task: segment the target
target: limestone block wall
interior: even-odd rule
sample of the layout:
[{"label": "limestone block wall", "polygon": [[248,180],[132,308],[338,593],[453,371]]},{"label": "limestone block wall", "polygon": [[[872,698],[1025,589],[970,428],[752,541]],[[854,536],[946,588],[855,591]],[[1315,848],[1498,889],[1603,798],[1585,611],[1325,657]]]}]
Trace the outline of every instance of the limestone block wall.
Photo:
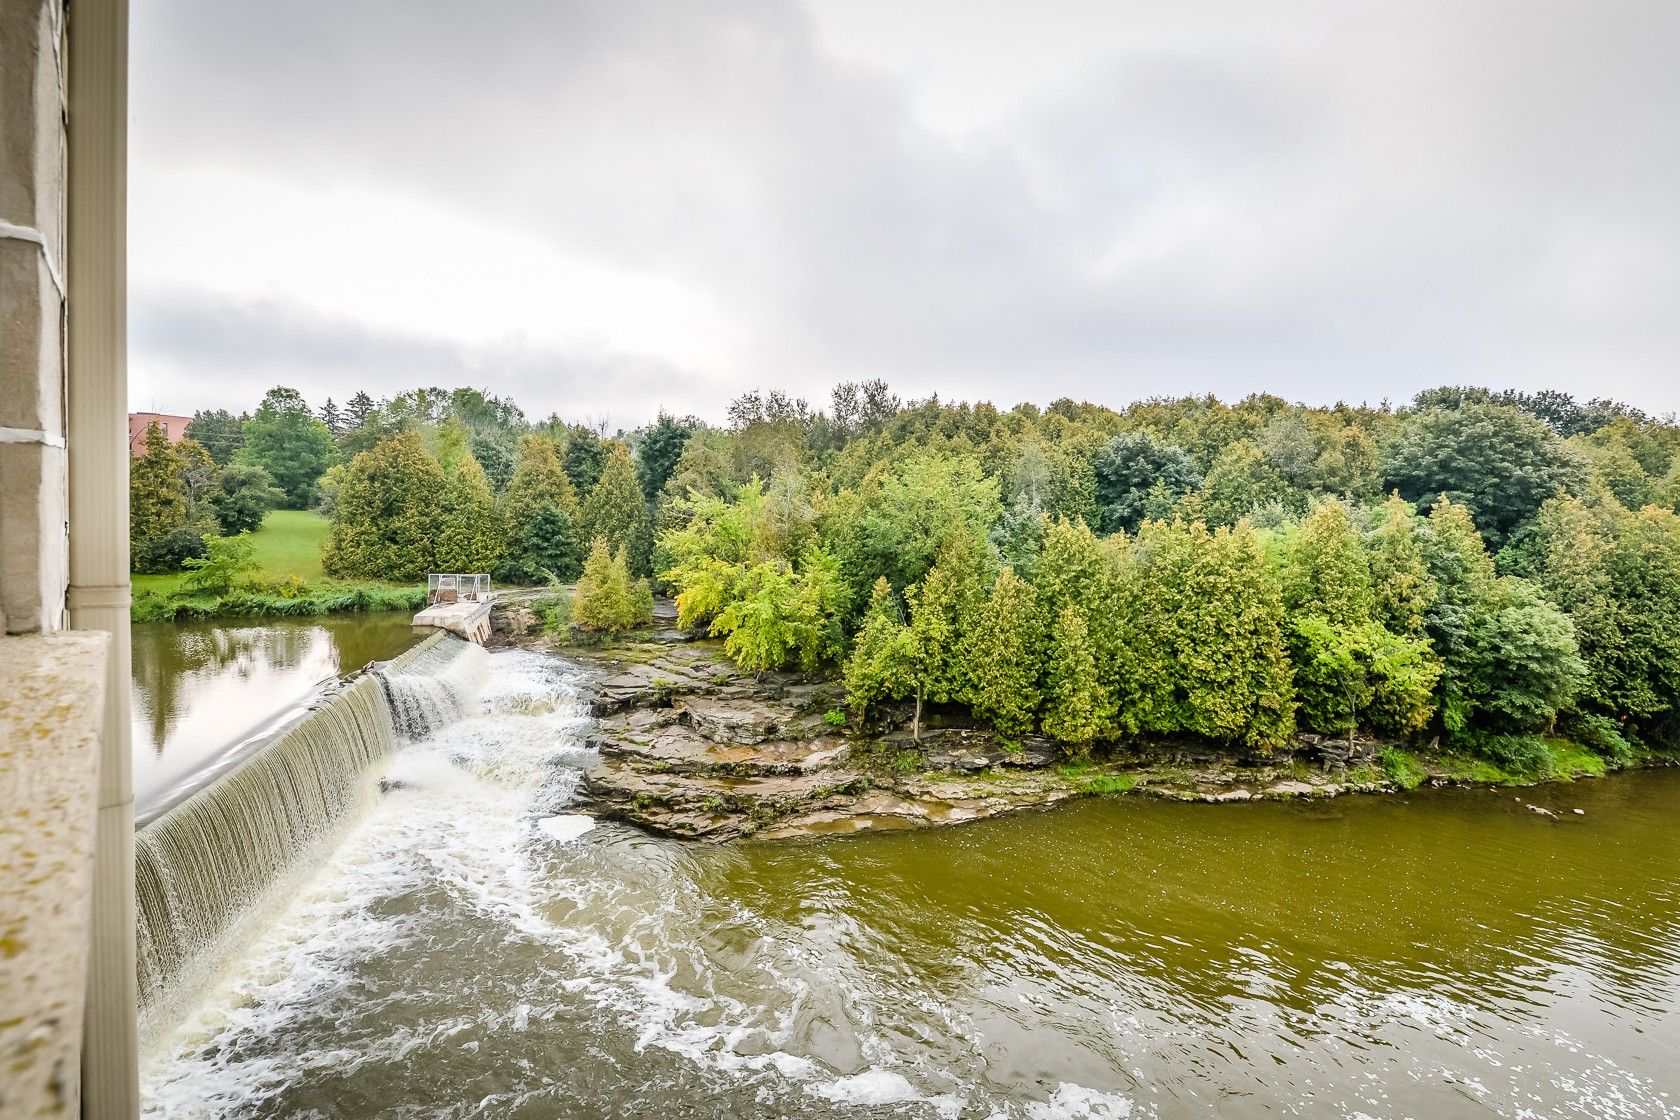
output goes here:
[{"label": "limestone block wall", "polygon": [[79,1111],[84,1002],[95,831],[95,804],[108,634],[96,632],[62,632],[0,638],[0,902],[0,1118],[75,1117]]},{"label": "limestone block wall", "polygon": [[66,130],[65,10],[61,0],[5,0],[0,5],[0,273],[0,608],[6,633],[61,629],[65,623],[65,591],[68,580],[66,418]]}]

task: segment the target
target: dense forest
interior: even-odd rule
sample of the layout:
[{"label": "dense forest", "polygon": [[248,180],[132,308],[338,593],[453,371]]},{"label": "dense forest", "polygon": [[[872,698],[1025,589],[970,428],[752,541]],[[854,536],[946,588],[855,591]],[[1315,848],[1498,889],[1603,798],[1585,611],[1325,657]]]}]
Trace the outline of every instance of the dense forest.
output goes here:
[{"label": "dense forest", "polygon": [[323,562],[338,577],[407,580],[438,570],[487,571],[512,584],[588,579],[637,600],[636,576],[675,596],[683,628],[720,638],[743,667],[842,671],[860,718],[888,699],[965,709],[1010,737],[1042,732],[1078,753],[1107,740],[1195,737],[1268,753],[1303,731],[1446,743],[1521,770],[1555,733],[1616,759],[1680,745],[1680,426],[1613,402],[1470,388],[1433,389],[1405,406],[1297,406],[1275,397],[1154,399],[1120,409],[1063,400],[1046,407],[901,400],[879,381],[837,386],[826,410],[778,392],[748,394],[731,403],[724,428],[673,417],[608,437],[604,425],[528,420],[515,404],[475,390],[419,390],[377,403],[364,393],[313,412],[293,390],[273,389],[250,417],[200,412],[181,446],[159,439],[134,470],[136,567],[179,565],[271,504],[317,508],[333,519]]}]

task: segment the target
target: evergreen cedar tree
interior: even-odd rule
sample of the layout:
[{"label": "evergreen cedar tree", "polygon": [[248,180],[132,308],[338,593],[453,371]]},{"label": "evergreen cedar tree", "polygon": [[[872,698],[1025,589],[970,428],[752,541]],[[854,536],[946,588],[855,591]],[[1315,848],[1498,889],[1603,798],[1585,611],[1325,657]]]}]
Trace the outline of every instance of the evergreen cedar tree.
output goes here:
[{"label": "evergreen cedar tree", "polygon": [[248,419],[202,412],[193,421],[204,451],[170,449],[160,435],[134,465],[135,562],[177,567],[208,539],[249,526],[265,504],[322,501],[334,514],[325,560],[336,575],[408,580],[436,567],[486,569],[513,583],[585,579],[582,617],[614,628],[642,615],[639,579],[652,576],[677,599],[680,626],[719,637],[744,669],[842,666],[860,717],[901,701],[915,732],[941,707],[969,710],[1010,738],[1043,732],[1079,751],[1112,739],[1188,736],[1272,751],[1300,731],[1433,739],[1507,758],[1520,738],[1557,729],[1607,752],[1680,746],[1680,428],[1616,403],[1451,387],[1421,395],[1409,408],[1302,408],[1275,398],[1149,400],[1119,411],[1063,400],[1046,407],[900,401],[878,383],[839,386],[827,411],[777,392],[740,398],[723,430],[667,416],[618,440],[554,418],[532,426],[514,404],[474,390],[419,389],[379,403],[362,392],[318,418],[295,392],[277,388]]}]

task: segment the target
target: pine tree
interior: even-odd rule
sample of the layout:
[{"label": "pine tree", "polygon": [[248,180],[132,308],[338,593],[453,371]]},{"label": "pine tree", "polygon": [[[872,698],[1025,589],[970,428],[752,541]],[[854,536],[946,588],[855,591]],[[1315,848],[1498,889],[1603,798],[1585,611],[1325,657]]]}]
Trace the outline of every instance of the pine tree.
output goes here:
[{"label": "pine tree", "polygon": [[319,418],[329,431],[335,437],[344,430],[344,417],[333,399],[329,396],[320,410]]},{"label": "pine tree", "polygon": [[344,431],[352,431],[364,427],[375,407],[374,399],[364,391],[358,390],[347,402],[343,419]]},{"label": "pine tree", "polygon": [[633,580],[629,572],[623,550],[611,551],[604,538],[596,537],[592,543],[572,600],[572,620],[578,626],[589,631],[615,633],[651,623],[653,603],[651,591],[645,580]]},{"label": "pine tree", "polygon": [[998,576],[984,605],[959,644],[968,685],[968,700],[976,716],[991,722],[1000,735],[1013,737],[1031,733],[1040,700],[1038,684],[1042,643],[1036,592],[1008,566]]},{"label": "pine tree", "polygon": [[957,526],[948,534],[932,568],[916,590],[911,623],[917,644],[925,651],[924,665],[927,699],[937,703],[951,701],[970,702],[984,668],[970,663],[963,654],[963,641],[974,629],[985,598],[990,556],[985,540],[965,526]]},{"label": "pine tree", "polygon": [[483,470],[471,453],[464,451],[448,474],[440,500],[436,563],[441,571],[470,573],[491,572],[499,565],[502,552],[502,530],[500,514]]},{"label": "pine tree", "polygon": [[1079,754],[1087,753],[1092,742],[1104,733],[1112,719],[1109,700],[1099,682],[1094,648],[1083,612],[1070,605],[1060,612],[1049,639],[1045,667],[1044,710],[1042,724],[1045,734],[1070,745]]},{"label": "pine tree", "polygon": [[633,574],[646,575],[651,573],[651,521],[633,463],[626,448],[614,440],[599,477],[583,504],[580,516],[580,529],[587,538],[603,537],[611,548],[626,550]]},{"label": "pine tree", "polygon": [[581,568],[582,552],[577,531],[578,508],[575,495],[553,440],[541,435],[527,435],[519,441],[516,465],[501,506],[506,545],[497,578],[508,582],[529,583],[553,578],[565,581],[576,579]]},{"label": "pine tree", "polygon": [[862,625],[856,636],[853,653],[847,664],[845,680],[854,713],[861,721],[875,703],[887,698],[902,698],[915,688],[915,658],[909,628],[904,622],[896,596],[884,575],[875,582]]},{"label": "pine tree", "polygon": [[1105,546],[1083,522],[1058,521],[1047,529],[1036,569],[1035,585],[1039,600],[1039,625],[1047,635],[1053,634],[1061,613],[1070,607],[1081,615],[1090,644],[1102,697],[1093,709],[1109,722],[1097,737],[1109,738],[1121,732],[1120,716],[1135,685],[1126,633],[1128,612],[1125,576],[1119,564],[1125,548],[1123,535],[1115,538],[1119,547]]},{"label": "pine tree", "polygon": [[440,498],[446,487],[442,470],[427,451],[419,433],[411,432],[386,440],[355,457],[347,467],[339,488],[335,514],[323,554],[323,566],[329,574],[347,578],[411,580],[437,570],[437,546],[441,524]]},{"label": "pine tree", "polygon": [[185,528],[188,522],[188,507],[182,484],[182,464],[161,426],[154,422],[148,425],[145,440],[146,453],[133,461],[130,472],[130,538],[131,560],[137,571],[157,570],[164,566],[150,558],[155,544],[171,532]]},{"label": "pine tree", "polygon": [[1416,637],[1423,634],[1426,620],[1439,592],[1425,562],[1412,507],[1397,495],[1392,495],[1384,505],[1382,523],[1365,541],[1372,586],[1375,617],[1395,634]]},{"label": "pine tree", "polygon": [[1370,619],[1374,608],[1374,597],[1366,558],[1358,533],[1344,505],[1336,500],[1324,501],[1303,522],[1289,540],[1284,588],[1286,605],[1290,611],[1315,613],[1336,627],[1357,627]]}]

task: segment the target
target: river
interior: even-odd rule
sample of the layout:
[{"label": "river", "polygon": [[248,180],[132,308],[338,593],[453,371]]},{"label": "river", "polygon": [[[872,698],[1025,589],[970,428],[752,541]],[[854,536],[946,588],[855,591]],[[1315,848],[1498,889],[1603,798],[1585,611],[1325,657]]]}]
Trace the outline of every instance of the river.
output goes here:
[{"label": "river", "polygon": [[948,829],[784,843],[691,847],[568,813],[589,754],[575,671],[543,654],[497,652],[478,712],[395,755],[387,795],[249,949],[229,964],[204,1004],[147,1056],[141,1078],[152,1117],[1254,1117],[1672,1117],[1680,1113],[1680,772],[1643,773],[1530,791],[1435,792],[1307,804],[1182,805],[1121,796]]},{"label": "river", "polygon": [[244,624],[228,621],[139,623],[131,626],[133,777],[137,811],[142,815],[228,751],[295,710],[322,683],[374,660],[387,660],[417,641],[409,611]]}]

